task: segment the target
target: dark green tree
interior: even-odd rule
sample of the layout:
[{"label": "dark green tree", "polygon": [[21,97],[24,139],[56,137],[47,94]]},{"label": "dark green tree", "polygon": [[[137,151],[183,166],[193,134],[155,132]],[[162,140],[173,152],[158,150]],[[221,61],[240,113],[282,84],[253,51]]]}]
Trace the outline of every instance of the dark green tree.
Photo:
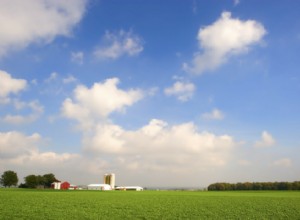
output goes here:
[{"label": "dark green tree", "polygon": [[8,187],[15,186],[17,185],[18,181],[17,173],[13,171],[9,170],[3,173],[1,177],[0,182],[4,187]]},{"label": "dark green tree", "polygon": [[45,178],[43,176],[39,175],[37,176],[36,177],[36,181],[37,185],[36,188],[44,188],[45,184]]},{"label": "dark green tree", "polygon": [[25,183],[24,187],[33,188],[50,188],[52,183],[56,181],[58,181],[55,177],[55,175],[51,173],[47,174],[45,174],[41,176],[42,175],[29,175],[24,178]]},{"label": "dark green tree", "polygon": [[55,175],[51,173],[43,175],[44,179],[44,184],[45,188],[50,188],[52,183],[58,181],[55,177]]},{"label": "dark green tree", "polygon": [[25,177],[24,178],[25,183],[28,188],[36,188],[38,186],[38,182],[37,177],[36,175],[29,175]]}]

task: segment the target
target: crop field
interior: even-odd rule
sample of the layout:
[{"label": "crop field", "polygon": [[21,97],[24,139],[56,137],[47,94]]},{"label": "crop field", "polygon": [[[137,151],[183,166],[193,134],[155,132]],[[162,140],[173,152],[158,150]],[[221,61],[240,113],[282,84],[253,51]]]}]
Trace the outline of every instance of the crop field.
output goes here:
[{"label": "crop field", "polygon": [[300,191],[272,191],[228,192],[172,191],[144,191],[140,192],[126,191],[65,191],[43,190],[13,189],[0,189],[0,219],[109,219],[300,219]]}]

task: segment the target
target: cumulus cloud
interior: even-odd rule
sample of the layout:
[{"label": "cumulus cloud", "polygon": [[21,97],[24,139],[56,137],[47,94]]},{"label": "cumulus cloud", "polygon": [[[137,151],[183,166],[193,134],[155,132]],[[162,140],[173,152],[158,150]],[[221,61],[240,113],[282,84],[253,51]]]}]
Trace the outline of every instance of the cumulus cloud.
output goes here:
[{"label": "cumulus cloud", "polygon": [[205,131],[199,132],[196,126],[192,123],[186,123],[170,126],[165,121],[154,119],[146,125],[134,131],[125,130],[119,126],[112,124],[99,124],[92,134],[86,134],[84,141],[85,150],[91,152],[95,155],[109,155],[118,158],[117,162],[120,166],[124,166],[131,170],[147,170],[158,171],[167,170],[177,172],[192,168],[195,167],[201,167],[205,169],[212,167],[218,167],[226,165],[230,157],[230,153],[233,149],[236,143],[232,137],[228,135],[222,135],[218,136],[214,134]]},{"label": "cumulus cloud", "polygon": [[20,132],[16,131],[11,131],[7,132],[0,132],[0,148],[1,152],[0,156],[1,160],[13,159],[15,162],[19,160],[22,161],[25,159],[29,160],[42,161],[45,163],[53,163],[53,159],[62,161],[63,160],[67,160],[71,158],[72,154],[65,153],[61,154],[57,154],[53,152],[40,152],[39,146],[43,140],[40,134],[36,133],[30,135],[26,135]]},{"label": "cumulus cloud", "polygon": [[23,79],[18,79],[12,78],[12,76],[8,73],[4,71],[0,70],[0,100],[3,99],[7,98],[10,94],[15,94],[25,89],[27,85],[27,81]]},{"label": "cumulus cloud", "polygon": [[81,19],[85,11],[85,7],[87,0],[69,0],[65,1],[53,0],[28,0],[24,1],[14,0],[2,0],[0,3],[0,57],[2,57],[12,50],[17,50],[26,47],[32,43],[49,43],[58,35],[66,36],[70,35],[73,28]]},{"label": "cumulus cloud", "polygon": [[82,122],[87,122],[92,120],[101,119],[108,117],[112,112],[120,112],[124,111],[126,107],[131,105],[139,100],[143,97],[143,91],[136,89],[123,90],[118,88],[119,81],[118,77],[105,80],[104,82],[95,83],[91,88],[87,88],[86,86],[82,85],[77,86],[74,91],[74,95],[73,99],[68,98],[63,102],[62,109],[62,113],[65,117],[75,119]]},{"label": "cumulus cloud", "polygon": [[[87,167],[89,167],[89,161],[85,161],[79,154],[73,153],[58,153],[50,151],[42,152],[39,146],[44,141],[40,134],[36,133],[30,135],[26,135],[20,132],[16,131],[10,131],[8,132],[0,132],[0,171],[4,171],[8,169],[16,170],[21,181],[22,177],[23,177],[33,173],[37,174],[54,173],[59,175],[55,177],[61,178],[60,177],[71,179],[72,173],[74,166],[78,166],[79,174],[81,171],[83,176],[85,174],[81,168],[88,170]],[[77,173],[78,177],[80,175]]]},{"label": "cumulus cloud", "polygon": [[178,100],[182,101],[183,102],[190,100],[193,96],[194,92],[196,88],[194,84],[193,83],[177,81],[172,86],[165,89],[164,92],[166,95],[171,96],[176,96]]},{"label": "cumulus cloud", "polygon": [[12,77],[9,73],[0,70],[0,104],[12,104],[16,110],[29,109],[33,112],[29,115],[24,116],[20,114],[14,115],[10,113],[0,118],[0,121],[11,124],[18,124],[29,123],[35,121],[43,112],[43,106],[40,105],[38,101],[34,101],[26,102],[20,101],[17,99],[11,99],[9,96],[12,94],[16,94],[20,92],[26,88],[28,84],[26,80],[22,79],[18,79],[12,78]]},{"label": "cumulus cloud", "polygon": [[224,119],[224,114],[221,110],[217,109],[214,109],[210,112],[202,114],[202,118],[209,120],[220,120]]},{"label": "cumulus cloud", "polygon": [[275,140],[272,136],[271,134],[266,131],[263,131],[261,136],[261,140],[260,140],[255,143],[255,147],[270,147],[274,145],[276,141]]},{"label": "cumulus cloud", "polygon": [[19,132],[15,131],[10,131],[12,132],[3,132],[5,133],[0,132],[0,149],[1,151],[0,158],[11,158],[16,157],[22,155],[29,155],[33,152],[37,150],[37,144],[41,139],[40,135],[36,133],[32,134],[31,136],[27,136]]},{"label": "cumulus cloud", "polygon": [[186,63],[182,64],[185,71],[193,74],[200,74],[206,71],[211,71],[215,69],[227,61],[230,56],[239,54],[247,52],[252,45],[260,42],[266,33],[266,31],[262,24],[254,20],[247,20],[245,21],[231,17],[231,12],[223,12],[220,18],[215,22],[211,25],[204,27],[199,30],[197,38],[199,42],[199,47],[201,48],[201,52],[197,52],[194,56],[193,60],[190,64]]},{"label": "cumulus cloud", "polygon": [[103,44],[97,48],[94,52],[94,54],[97,58],[102,59],[116,59],[120,57],[125,55],[132,56],[137,55],[143,51],[143,43],[142,39],[131,31],[125,32],[127,31],[121,30],[120,31],[116,33],[112,33],[108,31],[106,32],[103,40]]},{"label": "cumulus cloud", "polygon": [[109,158],[108,167],[117,169],[134,171],[138,170],[149,171],[159,171],[184,172],[184,170],[198,166],[202,169],[208,169],[212,167],[222,167],[227,164],[231,155],[230,153],[237,144],[231,136],[227,135],[216,135],[212,133],[204,131],[200,132],[195,124],[191,122],[169,126],[167,122],[157,119],[153,119],[146,125],[134,130],[127,130],[116,124],[108,120],[111,113],[117,111],[122,111],[125,107],[129,107],[143,97],[142,91],[130,89],[126,91],[118,88],[117,85],[119,81],[116,77],[102,82],[96,83],[90,88],[80,85],[74,91],[74,96],[65,100],[62,105],[61,111],[64,116],[68,118],[77,120],[82,133],[82,141],[84,152],[94,158]]}]

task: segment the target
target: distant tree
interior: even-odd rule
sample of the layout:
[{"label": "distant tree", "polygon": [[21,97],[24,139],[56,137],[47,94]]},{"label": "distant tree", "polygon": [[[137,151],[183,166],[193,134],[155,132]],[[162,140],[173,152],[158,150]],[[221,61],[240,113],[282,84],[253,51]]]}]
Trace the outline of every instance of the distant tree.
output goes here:
[{"label": "distant tree", "polygon": [[214,183],[209,185],[208,188],[209,191],[213,191],[240,190],[300,190],[300,181],[297,181],[293,182],[252,182],[254,183],[248,182],[240,183],[240,182],[235,184],[227,183]]},{"label": "distant tree", "polygon": [[50,188],[52,183],[58,181],[55,177],[55,175],[51,173],[43,175],[44,180],[44,184],[45,188]]},{"label": "distant tree", "polygon": [[292,190],[300,190],[300,181],[296,181],[292,183],[291,182],[292,188]]},{"label": "distant tree", "polygon": [[28,188],[28,186],[24,183],[22,183],[17,187],[22,188]]},{"label": "distant tree", "polygon": [[38,184],[37,177],[36,175],[29,175],[25,177],[24,178],[25,183],[28,188],[36,188]]},{"label": "distant tree", "polygon": [[9,170],[3,173],[1,177],[0,182],[4,187],[8,187],[15,186],[17,185],[18,181],[17,173],[13,171]]},{"label": "distant tree", "polygon": [[45,178],[43,176],[39,175],[37,176],[36,177],[36,184],[37,182],[36,188],[45,188]]},{"label": "distant tree", "polygon": [[262,190],[263,187],[261,183],[257,182],[256,182],[254,183],[253,184],[253,190]]},{"label": "distant tree", "polygon": [[29,188],[50,188],[52,183],[56,181],[58,181],[55,177],[55,175],[51,173],[47,174],[41,175],[29,175],[24,178],[25,184],[22,186],[25,186]]},{"label": "distant tree", "polygon": [[300,181],[296,181],[292,183],[292,189],[295,190],[300,190]]}]

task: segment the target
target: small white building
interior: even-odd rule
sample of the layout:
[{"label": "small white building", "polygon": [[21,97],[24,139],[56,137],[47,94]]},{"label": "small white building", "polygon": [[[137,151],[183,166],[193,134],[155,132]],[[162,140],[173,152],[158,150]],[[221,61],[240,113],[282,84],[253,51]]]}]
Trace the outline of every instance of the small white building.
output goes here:
[{"label": "small white building", "polygon": [[119,190],[130,191],[143,191],[143,187],[137,186],[118,186],[120,187],[116,187],[115,190]]},{"label": "small white building", "polygon": [[108,184],[89,184],[88,186],[88,190],[112,190],[111,186]]},{"label": "small white building", "polygon": [[51,188],[60,190],[61,188],[61,182],[54,182],[51,184]]}]

